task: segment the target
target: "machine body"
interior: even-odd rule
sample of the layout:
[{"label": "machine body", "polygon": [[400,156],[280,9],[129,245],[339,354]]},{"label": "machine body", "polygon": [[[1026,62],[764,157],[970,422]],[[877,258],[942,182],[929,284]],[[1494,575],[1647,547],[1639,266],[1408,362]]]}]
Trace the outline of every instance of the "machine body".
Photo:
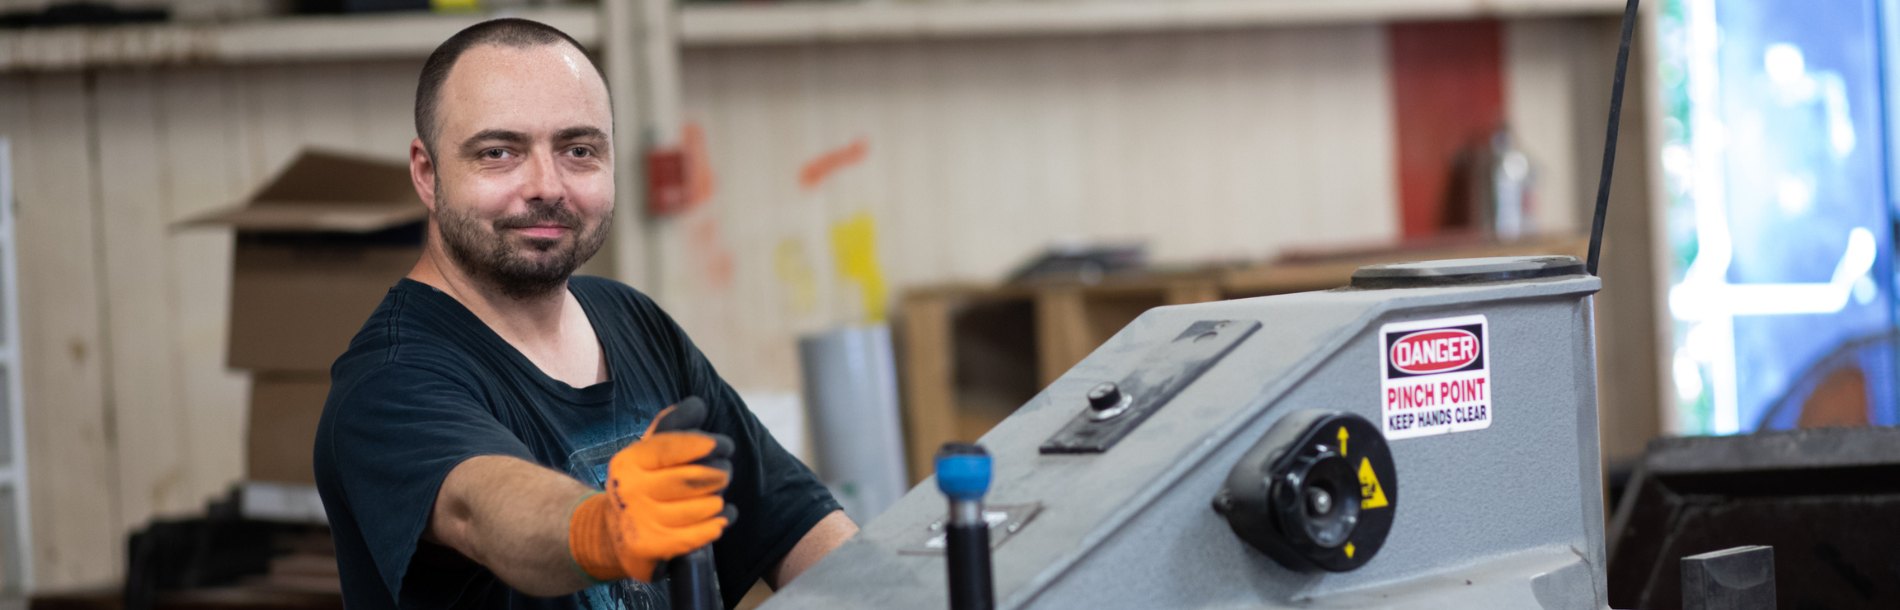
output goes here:
[{"label": "machine body", "polygon": [[[1509,608],[1555,610],[1605,609],[1604,546],[1591,297],[1601,284],[1569,256],[1442,261],[1364,269],[1343,289],[1148,310],[980,440],[995,461],[989,503],[997,608]],[[768,601],[767,609],[943,608],[948,595],[944,551],[927,544],[947,520],[944,498],[927,480],[826,559]]]}]

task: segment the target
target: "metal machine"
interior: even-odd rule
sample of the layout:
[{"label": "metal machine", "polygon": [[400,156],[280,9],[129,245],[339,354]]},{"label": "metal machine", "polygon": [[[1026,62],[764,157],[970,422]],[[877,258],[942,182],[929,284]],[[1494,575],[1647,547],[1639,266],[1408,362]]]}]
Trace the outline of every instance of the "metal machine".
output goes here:
[{"label": "metal machine", "polygon": [[[1603,608],[1606,598],[1590,296],[1602,285],[1572,257],[1463,260],[1368,267],[1345,289],[1157,309],[1147,312],[980,440],[995,460],[988,496],[995,598],[1000,608],[1229,608]],[[928,481],[770,601],[767,609],[925,608],[945,605],[945,500]]]}]

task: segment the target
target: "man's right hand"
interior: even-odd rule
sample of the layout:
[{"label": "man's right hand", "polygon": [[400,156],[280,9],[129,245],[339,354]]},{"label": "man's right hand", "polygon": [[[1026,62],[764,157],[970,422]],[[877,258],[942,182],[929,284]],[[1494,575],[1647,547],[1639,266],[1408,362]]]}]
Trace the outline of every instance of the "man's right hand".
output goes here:
[{"label": "man's right hand", "polygon": [[588,576],[601,582],[629,578],[651,583],[657,563],[686,553],[716,541],[735,515],[720,496],[729,481],[731,441],[722,435],[696,431],[707,415],[702,400],[690,398],[662,411],[639,440],[622,449],[610,461],[605,492],[587,496],[576,507],[569,526],[569,546],[573,559]]}]

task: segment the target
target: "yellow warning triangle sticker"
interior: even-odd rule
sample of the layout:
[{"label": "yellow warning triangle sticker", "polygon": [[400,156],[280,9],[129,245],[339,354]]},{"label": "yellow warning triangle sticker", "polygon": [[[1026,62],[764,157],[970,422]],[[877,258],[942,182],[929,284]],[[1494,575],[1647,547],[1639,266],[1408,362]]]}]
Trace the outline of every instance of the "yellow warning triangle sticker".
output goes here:
[{"label": "yellow warning triangle sticker", "polygon": [[1362,458],[1361,464],[1358,470],[1358,478],[1362,497],[1361,510],[1387,507],[1389,503],[1372,467],[1368,458]]}]

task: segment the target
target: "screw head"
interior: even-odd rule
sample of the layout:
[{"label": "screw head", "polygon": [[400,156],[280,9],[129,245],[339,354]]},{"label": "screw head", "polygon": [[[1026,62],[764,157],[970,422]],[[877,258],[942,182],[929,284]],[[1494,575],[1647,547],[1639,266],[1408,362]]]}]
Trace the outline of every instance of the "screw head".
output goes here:
[{"label": "screw head", "polygon": [[1333,508],[1333,498],[1326,490],[1316,487],[1307,487],[1308,511],[1315,516],[1323,516],[1329,514]]}]

